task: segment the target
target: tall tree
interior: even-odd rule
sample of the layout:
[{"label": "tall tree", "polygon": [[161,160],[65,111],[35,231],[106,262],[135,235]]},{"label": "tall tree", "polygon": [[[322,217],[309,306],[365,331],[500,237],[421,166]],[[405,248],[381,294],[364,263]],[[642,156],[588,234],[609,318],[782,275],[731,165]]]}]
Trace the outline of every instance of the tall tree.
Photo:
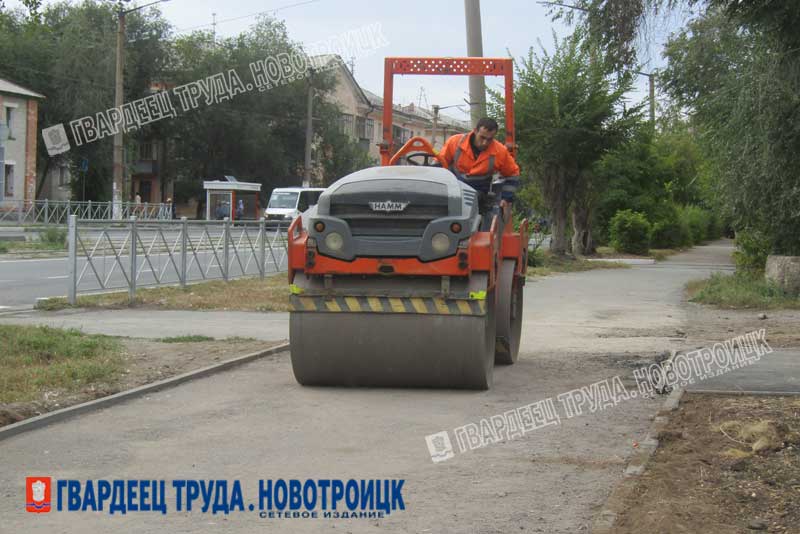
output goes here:
[{"label": "tall tree", "polygon": [[[629,129],[639,118],[639,108],[622,110],[623,95],[630,87],[630,76],[611,80],[597,48],[588,45],[581,31],[561,41],[557,41],[553,54],[531,50],[518,64],[515,92],[515,110],[521,165],[540,182],[545,202],[549,208],[552,230],[551,250],[556,254],[565,254],[569,248],[567,232],[571,207],[574,233],[573,252],[580,255],[591,253],[595,247],[591,235],[592,213],[597,191],[593,179],[592,166],[607,151],[625,138]],[[499,95],[494,95],[495,102],[499,102]]]},{"label": "tall tree", "polygon": [[[797,172],[800,162],[800,109],[798,97],[800,93],[800,51],[794,47],[795,36],[778,31],[765,31],[780,22],[765,12],[779,13],[792,21],[784,6],[764,6],[756,23],[754,12],[740,21],[730,18],[741,14],[739,8],[713,9],[671,40],[666,49],[669,67],[663,74],[663,86],[678,104],[688,109],[720,177],[719,192],[738,229],[753,228],[767,236],[775,253],[800,254],[800,235],[796,230],[800,224],[800,176]],[[800,7],[792,2],[794,16],[800,15]]]},{"label": "tall tree", "polygon": [[[42,10],[39,2],[28,2],[28,14],[19,10],[3,13],[0,17],[0,68],[5,76],[46,96],[40,104],[39,124],[42,128],[96,114],[114,106],[114,74],[117,19],[113,3],[87,0],[75,5],[63,2],[48,5]],[[125,97],[127,101],[143,97],[151,79],[156,78],[163,65],[169,27],[157,10],[152,9],[128,14]],[[73,183],[73,187],[82,193],[84,184],[87,198],[98,200],[106,199],[110,196],[112,147],[110,138],[74,147],[66,157],[74,162],[86,158],[89,162],[89,172]],[[54,160],[48,156],[44,143],[38,143],[37,165],[40,186]]]}]

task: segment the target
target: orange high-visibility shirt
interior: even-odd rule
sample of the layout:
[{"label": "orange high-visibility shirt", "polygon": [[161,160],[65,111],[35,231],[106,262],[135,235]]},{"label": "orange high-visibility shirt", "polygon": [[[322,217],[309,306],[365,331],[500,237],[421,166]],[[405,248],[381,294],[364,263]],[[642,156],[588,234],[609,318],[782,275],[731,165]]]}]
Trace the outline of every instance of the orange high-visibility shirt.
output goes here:
[{"label": "orange high-visibility shirt", "polygon": [[445,143],[442,149],[437,156],[443,167],[449,169],[459,146],[461,147],[461,153],[456,164],[456,170],[461,174],[468,176],[484,176],[489,174],[490,157],[494,156],[494,167],[492,172],[498,172],[505,177],[519,176],[520,169],[508,150],[503,144],[495,140],[475,158],[471,145],[471,134],[457,134],[450,137]]}]

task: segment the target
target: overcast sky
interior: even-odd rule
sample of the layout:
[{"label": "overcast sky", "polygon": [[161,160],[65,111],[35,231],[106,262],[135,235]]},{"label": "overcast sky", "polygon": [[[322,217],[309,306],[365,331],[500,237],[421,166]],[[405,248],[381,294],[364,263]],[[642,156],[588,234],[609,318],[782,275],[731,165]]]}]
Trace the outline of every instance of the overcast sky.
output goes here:
[{"label": "overcast sky", "polygon": [[[383,57],[388,56],[466,56],[466,38],[463,0],[405,0],[401,2],[386,2],[370,0],[240,0],[223,2],[219,0],[171,0],[159,6],[165,17],[178,32],[194,28],[211,29],[212,14],[216,12],[218,36],[232,36],[247,29],[254,21],[257,13],[278,9],[272,14],[285,22],[292,39],[305,43],[315,42],[378,21],[389,44],[368,57],[355,60],[355,77],[364,88],[382,96],[383,72]],[[481,8],[484,56],[507,57],[508,53],[519,58],[540,41],[548,49],[552,49],[553,32],[561,38],[572,31],[563,24],[549,20],[545,7],[533,0],[483,0]],[[426,97],[421,100],[424,106],[462,104],[468,96],[467,77],[407,76],[395,78],[395,103],[419,102],[421,87]],[[636,90],[629,95],[631,101],[638,102],[646,98],[647,78],[639,77]],[[21,7],[19,0],[6,0],[7,8]],[[461,118],[467,117],[454,108],[444,113]],[[644,70],[662,65],[656,56]],[[487,78],[487,83],[496,86],[500,79]],[[145,0],[130,3],[137,6],[149,2]],[[657,38],[663,42],[663,34]]]}]

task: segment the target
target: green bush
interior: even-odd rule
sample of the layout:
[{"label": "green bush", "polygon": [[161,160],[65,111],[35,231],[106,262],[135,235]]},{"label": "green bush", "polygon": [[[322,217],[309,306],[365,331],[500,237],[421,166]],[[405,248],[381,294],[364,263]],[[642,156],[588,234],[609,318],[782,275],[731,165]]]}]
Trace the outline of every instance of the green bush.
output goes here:
[{"label": "green bush", "polygon": [[611,245],[616,251],[634,254],[646,254],[649,250],[649,242],[651,230],[651,226],[644,215],[630,210],[621,210],[616,213],[612,219],[610,225],[610,229]]},{"label": "green bush", "polygon": [[699,244],[708,239],[708,232],[710,221],[710,213],[698,206],[692,205],[688,205],[680,208],[680,219],[688,227],[690,236],[691,244]]},{"label": "green bush", "polygon": [[772,242],[760,232],[753,230],[746,229],[746,230],[737,231],[735,241],[736,249],[733,254],[738,273],[757,273],[763,271],[765,268],[767,257],[770,253],[772,249]]},{"label": "green bush", "polygon": [[51,245],[62,246],[66,245],[67,232],[65,229],[61,229],[57,227],[50,227],[40,233],[40,238],[41,242]]},{"label": "green bush", "polygon": [[722,220],[715,212],[711,211],[709,213],[709,224],[707,232],[707,238],[711,240],[720,238],[722,236],[724,229],[724,225]]},{"label": "green bush", "polygon": [[681,248],[690,244],[690,234],[687,226],[681,220],[666,220],[654,224],[652,230],[650,243],[653,248],[670,249],[676,249]]},{"label": "green bush", "polygon": [[668,202],[662,204],[656,212],[655,218],[652,218],[653,226],[651,234],[650,245],[655,248],[663,248],[670,249],[679,248],[691,245],[691,238],[690,231],[687,224],[681,219],[678,207],[674,203]]},{"label": "green bush", "polygon": [[7,242],[4,242],[0,241],[0,253],[7,253],[9,250],[9,246]]}]

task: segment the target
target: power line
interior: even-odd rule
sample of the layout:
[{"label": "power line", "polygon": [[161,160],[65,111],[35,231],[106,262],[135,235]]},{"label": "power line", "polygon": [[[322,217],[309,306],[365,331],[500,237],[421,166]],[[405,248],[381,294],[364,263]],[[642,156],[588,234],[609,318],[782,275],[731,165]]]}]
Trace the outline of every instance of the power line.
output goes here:
[{"label": "power line", "polygon": [[306,0],[304,1],[298,2],[272,9],[253,13],[246,15],[231,18],[217,21],[207,24],[199,25],[175,30],[176,34],[212,26],[216,27],[216,25],[229,22],[245,19],[264,14],[273,13],[295,7],[297,7],[318,2],[321,0]]}]

